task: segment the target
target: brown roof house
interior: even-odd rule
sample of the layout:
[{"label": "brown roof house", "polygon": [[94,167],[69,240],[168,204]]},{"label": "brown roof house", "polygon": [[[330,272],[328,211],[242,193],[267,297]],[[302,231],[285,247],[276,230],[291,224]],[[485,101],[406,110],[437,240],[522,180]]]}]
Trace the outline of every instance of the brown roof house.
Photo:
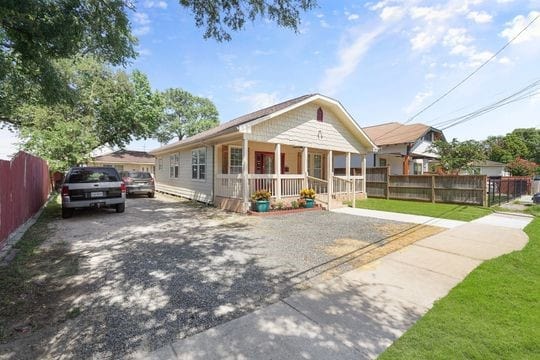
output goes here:
[{"label": "brown roof house", "polygon": [[249,206],[251,194],[260,189],[268,189],[276,201],[287,201],[298,198],[300,190],[307,187],[316,188],[318,202],[327,203],[346,190],[347,185],[355,181],[358,197],[365,196],[365,176],[334,175],[334,157],[341,155],[350,160],[353,154],[357,154],[366,161],[367,154],[375,150],[376,146],[338,101],[319,94],[308,94],[239,117],[207,131],[151,151],[156,157],[156,189],[236,211],[246,211]]},{"label": "brown roof house", "polygon": [[92,166],[100,166],[113,167],[120,171],[145,171],[154,173],[155,169],[155,157],[147,152],[130,150],[119,150],[113,152],[93,157],[89,165]]},{"label": "brown roof house", "polygon": [[389,166],[391,175],[405,175],[422,174],[429,171],[429,164],[436,161],[439,156],[430,149],[434,140],[446,140],[441,130],[422,124],[402,124],[394,122],[384,124],[366,127],[362,128],[379,149],[368,156],[368,167]]}]

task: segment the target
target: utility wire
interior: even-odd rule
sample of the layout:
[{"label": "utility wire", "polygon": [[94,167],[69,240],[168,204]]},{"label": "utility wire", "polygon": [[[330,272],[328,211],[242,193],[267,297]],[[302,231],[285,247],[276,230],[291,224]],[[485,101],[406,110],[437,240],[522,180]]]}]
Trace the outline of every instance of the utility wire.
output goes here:
[{"label": "utility wire", "polygon": [[[537,15],[534,19],[529,22],[525,27],[506,43],[495,53],[488,59],[479,66],[462,80],[455,85],[428,105],[423,108],[403,123],[405,124],[409,123],[420,115],[432,107],[459,87],[473,76],[485,66],[495,58],[503,51],[532,25],[536,21],[540,18],[540,15]],[[387,135],[397,130],[402,127],[396,127],[372,140],[377,140],[382,137]]]}]

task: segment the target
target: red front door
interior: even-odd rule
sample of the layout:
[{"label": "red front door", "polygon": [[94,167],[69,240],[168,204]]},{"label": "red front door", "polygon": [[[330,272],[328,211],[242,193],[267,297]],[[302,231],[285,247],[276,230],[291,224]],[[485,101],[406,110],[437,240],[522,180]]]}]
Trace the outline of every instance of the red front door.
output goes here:
[{"label": "red front door", "polygon": [[[255,174],[273,174],[275,170],[275,154],[270,152],[255,152]],[[281,155],[281,173],[284,174],[285,162],[285,155],[283,152]]]}]

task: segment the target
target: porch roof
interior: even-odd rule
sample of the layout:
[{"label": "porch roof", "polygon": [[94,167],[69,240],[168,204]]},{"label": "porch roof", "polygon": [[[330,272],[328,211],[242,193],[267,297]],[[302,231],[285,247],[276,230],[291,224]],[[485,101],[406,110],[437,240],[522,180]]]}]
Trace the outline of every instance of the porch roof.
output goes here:
[{"label": "porch roof", "polygon": [[188,138],[172,143],[150,151],[150,154],[154,155],[190,146],[223,135],[237,132],[241,132],[240,127],[248,126],[268,119],[274,116],[291,110],[297,107],[315,100],[322,100],[331,104],[338,106],[352,124],[355,131],[363,136],[363,142],[373,149],[377,148],[367,135],[346,111],[341,104],[337,101],[320,94],[309,94],[288,100],[236,118],[211,129],[205,131]]}]

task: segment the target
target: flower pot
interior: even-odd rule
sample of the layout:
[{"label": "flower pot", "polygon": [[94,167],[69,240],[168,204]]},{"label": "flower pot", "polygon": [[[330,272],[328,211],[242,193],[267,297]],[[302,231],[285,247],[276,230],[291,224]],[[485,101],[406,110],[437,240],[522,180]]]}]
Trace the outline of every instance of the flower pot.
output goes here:
[{"label": "flower pot", "polygon": [[254,201],[252,205],[253,206],[253,210],[259,212],[268,212],[269,208],[269,205],[270,201],[266,200],[256,200],[258,201]]},{"label": "flower pot", "polygon": [[306,206],[304,207],[309,208],[313,208],[315,203],[315,199],[306,198],[305,200],[306,202]]}]

